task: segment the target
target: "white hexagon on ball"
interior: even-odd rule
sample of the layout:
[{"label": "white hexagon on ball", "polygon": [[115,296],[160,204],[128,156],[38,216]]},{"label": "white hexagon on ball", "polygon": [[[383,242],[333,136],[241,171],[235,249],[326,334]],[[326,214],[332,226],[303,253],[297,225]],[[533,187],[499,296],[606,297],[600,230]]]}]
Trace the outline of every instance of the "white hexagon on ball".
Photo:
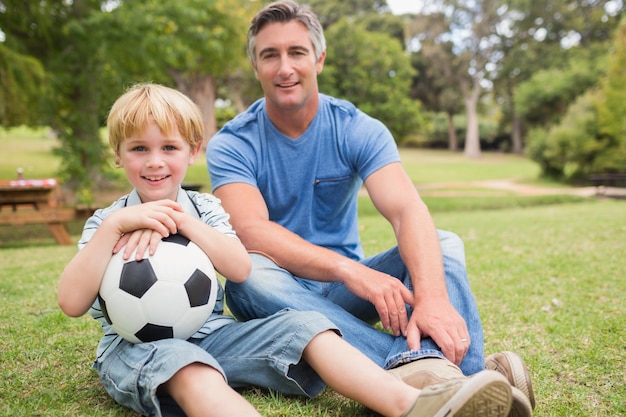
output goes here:
[{"label": "white hexagon on ball", "polygon": [[133,343],[149,342],[165,338],[173,338],[186,339],[193,335],[206,321],[212,312],[215,305],[219,285],[213,265],[207,255],[196,245],[180,234],[175,234],[163,239],[152,256],[146,256],[140,261],[134,261],[134,253],[126,262],[122,257],[123,249],[112,257],[105,272],[99,291],[99,300],[104,315],[114,331],[127,340]]}]

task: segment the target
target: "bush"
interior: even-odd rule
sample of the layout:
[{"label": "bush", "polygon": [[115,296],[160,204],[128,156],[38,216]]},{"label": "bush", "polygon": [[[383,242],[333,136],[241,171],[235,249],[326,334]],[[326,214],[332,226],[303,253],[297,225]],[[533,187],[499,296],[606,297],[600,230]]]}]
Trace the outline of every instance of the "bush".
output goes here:
[{"label": "bush", "polygon": [[598,116],[598,92],[591,91],[578,98],[568,109],[561,123],[547,130],[541,129],[536,129],[530,132],[527,139],[527,152],[529,157],[540,164],[542,171],[542,175],[569,181],[573,181],[583,179],[591,173],[626,170],[626,153],[620,143],[606,134],[601,134]]}]

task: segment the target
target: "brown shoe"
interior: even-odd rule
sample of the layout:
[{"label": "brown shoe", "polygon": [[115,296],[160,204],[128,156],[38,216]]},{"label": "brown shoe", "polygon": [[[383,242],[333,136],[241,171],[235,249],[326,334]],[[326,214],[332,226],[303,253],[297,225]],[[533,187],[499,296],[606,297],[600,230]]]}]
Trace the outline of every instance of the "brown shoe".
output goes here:
[{"label": "brown shoe", "polygon": [[511,409],[507,417],[531,417],[533,409],[530,402],[526,396],[522,391],[515,387],[511,387],[512,389],[512,402]]},{"label": "brown shoe", "polygon": [[423,389],[411,409],[403,417],[473,417],[504,417],[508,415],[512,401],[511,386],[503,375],[494,371],[486,370],[476,374],[469,378],[457,379],[440,384],[430,385]]},{"label": "brown shoe", "polygon": [[466,378],[458,367],[448,360],[439,358],[424,358],[400,366],[387,371],[408,384],[416,388],[421,389],[431,385],[444,383],[451,380],[464,379]]},{"label": "brown shoe", "polygon": [[[531,379],[526,365],[524,361],[520,356],[513,352],[507,351],[503,351],[488,356],[485,360],[486,369],[494,370],[504,375],[508,380],[512,387],[517,388],[527,399],[531,409],[534,410],[536,404]],[[518,414],[522,416],[527,414]]]}]

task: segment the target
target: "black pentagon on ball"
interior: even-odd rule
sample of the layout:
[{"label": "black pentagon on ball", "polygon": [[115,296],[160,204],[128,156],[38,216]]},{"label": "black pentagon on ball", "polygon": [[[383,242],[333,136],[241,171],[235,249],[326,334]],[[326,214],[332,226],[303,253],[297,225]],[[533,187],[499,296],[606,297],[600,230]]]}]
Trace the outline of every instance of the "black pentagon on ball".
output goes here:
[{"label": "black pentagon on ball", "polygon": [[119,285],[120,289],[140,299],[158,280],[158,279],[148,258],[137,261],[131,261],[124,264],[120,276],[120,281]]},{"label": "black pentagon on ball", "polygon": [[173,338],[173,328],[169,326],[165,326],[148,323],[134,335],[143,342],[150,342],[163,339]]},{"label": "black pentagon on ball", "polygon": [[98,298],[101,309],[101,310],[106,321],[110,324],[112,324],[112,322],[110,318],[106,307],[106,303],[104,299],[98,293]]},{"label": "black pentagon on ball", "polygon": [[183,246],[187,246],[189,244],[190,240],[184,236],[180,234],[170,234],[169,236],[162,238],[163,243],[164,242],[168,242],[178,244]]},{"label": "black pentagon on ball", "polygon": [[211,293],[212,281],[205,273],[198,269],[196,269],[185,283],[184,285],[188,296],[191,308],[204,305],[208,303]]}]

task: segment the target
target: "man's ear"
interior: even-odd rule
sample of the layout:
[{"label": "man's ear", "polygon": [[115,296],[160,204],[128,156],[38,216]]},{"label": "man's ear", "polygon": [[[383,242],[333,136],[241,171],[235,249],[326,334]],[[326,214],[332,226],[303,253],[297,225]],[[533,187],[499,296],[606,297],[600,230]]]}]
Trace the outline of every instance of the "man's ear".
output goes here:
[{"label": "man's ear", "polygon": [[325,51],[321,53],[319,58],[316,63],[316,71],[318,75],[322,72],[325,60],[326,55],[326,51]]},{"label": "man's ear", "polygon": [[256,79],[259,80],[258,71],[257,72],[257,67],[253,61],[251,60],[250,62],[253,69],[254,73]]}]

